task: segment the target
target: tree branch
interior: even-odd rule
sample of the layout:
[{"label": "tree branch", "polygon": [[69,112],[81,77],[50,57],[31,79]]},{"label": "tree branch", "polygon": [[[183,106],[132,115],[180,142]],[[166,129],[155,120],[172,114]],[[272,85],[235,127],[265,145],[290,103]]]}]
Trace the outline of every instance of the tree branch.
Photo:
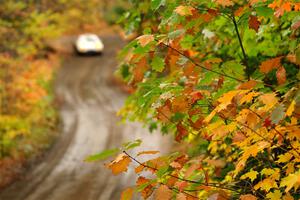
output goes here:
[{"label": "tree branch", "polygon": [[238,27],[234,14],[232,15],[232,19],[235,29],[238,39],[240,47],[242,51],[243,57],[244,57],[243,61],[246,67],[246,72],[248,80],[250,80],[250,69],[248,63],[248,59],[243,45],[240,34],[238,28]]},{"label": "tree branch", "polygon": [[[246,81],[244,80],[242,80],[237,78],[220,72],[210,69],[207,68],[203,66],[198,63],[193,59],[191,57],[187,56],[186,55],[175,48],[169,45],[162,42],[161,43],[161,44],[174,51],[187,59],[196,66],[208,71],[212,72],[216,74],[221,75],[225,77],[230,78],[237,81],[242,83]],[[159,42],[158,40],[155,41]]]},{"label": "tree branch", "polygon": [[[204,186],[208,186],[221,189],[227,190],[241,194],[241,193],[234,189],[226,187],[223,186],[215,183],[203,183],[196,181],[186,179],[170,174],[167,175],[174,178],[175,178],[179,180],[195,184],[198,184]],[[143,163],[142,163],[135,158],[133,157],[124,150],[123,153],[127,155],[130,159],[142,166],[146,168],[151,169],[155,171],[158,171],[158,169],[147,165]]]}]

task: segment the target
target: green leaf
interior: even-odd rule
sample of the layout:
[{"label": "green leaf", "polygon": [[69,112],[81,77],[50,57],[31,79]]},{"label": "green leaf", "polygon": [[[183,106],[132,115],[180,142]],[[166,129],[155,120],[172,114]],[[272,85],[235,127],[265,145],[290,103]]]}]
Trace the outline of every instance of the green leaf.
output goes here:
[{"label": "green leaf", "polygon": [[259,6],[261,7],[256,7],[255,9],[258,16],[259,16],[268,17],[266,18],[272,17],[274,12],[271,8],[264,6]]},{"label": "green leaf", "polygon": [[274,124],[278,124],[280,120],[281,121],[285,116],[285,107],[282,105],[280,105],[276,107],[271,114],[271,120]]},{"label": "green leaf", "polygon": [[174,39],[180,36],[184,33],[185,33],[185,30],[184,29],[180,29],[169,33],[168,36],[169,39]]},{"label": "green leaf", "polygon": [[112,156],[118,153],[121,150],[118,148],[114,148],[116,149],[111,149],[105,150],[100,153],[93,155],[88,156],[85,160],[85,161],[90,162],[103,160],[107,159],[107,158]]},{"label": "green leaf", "polygon": [[141,145],[142,141],[141,139],[137,139],[137,140],[129,142],[123,144],[124,149],[127,150],[132,149]]},{"label": "green leaf", "polygon": [[159,72],[162,72],[164,69],[165,64],[163,59],[157,56],[155,56],[152,61],[151,64],[152,69]]},{"label": "green leaf", "polygon": [[167,0],[151,0],[151,9],[156,10],[160,8],[160,7],[165,5],[166,1]]}]

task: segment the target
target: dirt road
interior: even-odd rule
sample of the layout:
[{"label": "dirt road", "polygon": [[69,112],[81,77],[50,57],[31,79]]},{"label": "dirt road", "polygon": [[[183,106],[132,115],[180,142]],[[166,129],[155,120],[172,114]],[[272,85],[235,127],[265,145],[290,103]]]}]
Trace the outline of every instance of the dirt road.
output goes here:
[{"label": "dirt road", "polygon": [[[147,130],[142,128],[141,125],[131,123],[124,125],[117,125],[119,120],[116,116],[116,112],[122,105],[126,95],[119,90],[111,80],[111,75],[115,69],[116,65],[115,55],[118,49],[124,44],[118,36],[114,35],[103,36],[104,43],[106,48],[103,56],[85,57],[79,57],[73,56],[65,60],[62,68],[58,73],[56,84],[56,92],[58,97],[63,101],[60,111],[63,127],[61,137],[43,161],[30,172],[23,180],[16,183],[0,193],[0,200],[118,200],[123,186],[134,182],[133,174],[130,170],[126,175],[114,176],[108,170],[103,167],[103,163],[89,163],[83,162],[84,158],[88,155],[99,152],[104,149],[112,147],[116,147],[123,142],[143,137],[144,139],[143,149],[148,150],[159,149],[165,152],[169,147],[167,139],[162,139],[159,134],[149,135]],[[147,144],[147,141],[152,143]]]}]

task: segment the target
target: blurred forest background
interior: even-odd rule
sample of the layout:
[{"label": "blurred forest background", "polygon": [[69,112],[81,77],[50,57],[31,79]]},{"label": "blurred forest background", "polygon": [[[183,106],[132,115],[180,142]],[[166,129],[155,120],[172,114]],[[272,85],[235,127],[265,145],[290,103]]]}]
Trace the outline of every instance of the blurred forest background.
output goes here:
[{"label": "blurred forest background", "polygon": [[0,102],[1,106],[0,115],[0,188],[8,184],[13,180],[32,162],[42,155],[42,152],[49,148],[55,139],[58,133],[57,129],[59,122],[59,117],[55,108],[58,104],[53,93],[53,80],[55,71],[59,66],[61,61],[61,57],[49,47],[49,41],[62,36],[75,34],[81,31],[92,31],[96,32],[104,26],[104,19],[110,22],[114,22],[119,14],[123,13],[123,3],[111,0],[26,0],[22,1],[16,0],[6,0],[1,2],[0,11],[0,85]]}]

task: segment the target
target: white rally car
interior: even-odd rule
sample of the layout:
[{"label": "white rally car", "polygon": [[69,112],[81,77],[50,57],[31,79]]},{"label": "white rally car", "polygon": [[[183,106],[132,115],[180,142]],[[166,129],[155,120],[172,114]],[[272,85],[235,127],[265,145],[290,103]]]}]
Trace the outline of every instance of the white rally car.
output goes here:
[{"label": "white rally car", "polygon": [[75,43],[75,49],[78,54],[97,53],[102,53],[104,49],[104,45],[100,38],[97,35],[93,34],[83,34],[79,35]]}]

